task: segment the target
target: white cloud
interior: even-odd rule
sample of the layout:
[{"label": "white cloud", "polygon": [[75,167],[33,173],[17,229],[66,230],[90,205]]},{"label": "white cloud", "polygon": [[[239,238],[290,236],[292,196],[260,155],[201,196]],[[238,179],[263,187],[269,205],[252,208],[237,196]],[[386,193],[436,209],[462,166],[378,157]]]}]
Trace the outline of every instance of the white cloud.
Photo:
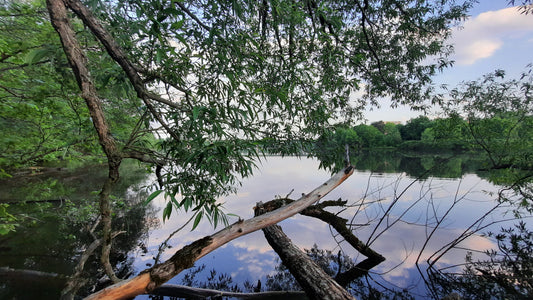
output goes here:
[{"label": "white cloud", "polygon": [[457,28],[453,30],[452,37],[450,42],[455,45],[455,53],[454,58],[458,65],[470,65],[481,59],[490,57],[503,47],[505,39],[517,39],[522,38],[525,34],[533,32],[533,16],[521,14],[515,7],[508,8],[496,11],[489,11],[469,19],[463,24],[462,29]]}]

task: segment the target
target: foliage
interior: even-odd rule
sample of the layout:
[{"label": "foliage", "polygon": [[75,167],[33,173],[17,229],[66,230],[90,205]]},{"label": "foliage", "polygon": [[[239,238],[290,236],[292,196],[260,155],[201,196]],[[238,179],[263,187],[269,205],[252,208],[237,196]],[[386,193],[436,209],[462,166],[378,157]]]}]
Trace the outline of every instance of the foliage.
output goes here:
[{"label": "foliage", "polygon": [[533,12],[533,1],[531,0],[522,0],[518,1],[514,0],[508,0],[508,4],[511,5],[519,4],[519,11],[524,14],[529,14]]},{"label": "foliage", "polygon": [[394,147],[398,145],[398,144],[402,142],[401,134],[399,130],[399,127],[397,126],[393,123],[388,122],[384,124],[383,133],[384,134],[383,141],[384,145],[388,147]]},{"label": "foliage", "polygon": [[[458,5],[453,1],[415,1],[388,3],[376,2],[364,5],[350,1],[332,1],[320,4],[315,2],[263,1],[155,1],[87,1],[91,8],[104,22],[116,41],[127,53],[148,88],[172,100],[173,106],[155,102],[149,121],[160,124],[164,114],[166,138],[160,145],[160,152],[168,162],[163,180],[171,207],[196,209],[216,223],[218,208],[216,198],[230,191],[240,178],[251,175],[254,160],[261,156],[259,141],[271,141],[277,151],[283,154],[301,154],[303,150],[290,141],[305,141],[322,134],[331,122],[350,121],[361,114],[365,106],[375,104],[379,97],[390,96],[394,104],[404,103],[417,107],[423,106],[424,100],[433,100],[431,78],[437,71],[450,65],[447,57],[451,49],[444,45],[450,26],[460,21],[471,2]],[[355,104],[350,102],[350,94],[359,89],[363,95]],[[423,63],[423,58],[434,55],[440,57],[432,64]],[[288,146],[280,149],[277,145]]]},{"label": "foliage", "polygon": [[[0,137],[0,166],[8,168],[49,163],[57,164],[61,161],[70,161],[93,155],[102,155],[86,105],[78,94],[78,89],[62,50],[60,41],[51,25],[44,1],[5,1],[0,7],[0,29],[3,33],[0,40],[0,123],[3,133]],[[123,75],[117,74],[117,67],[111,59],[102,54],[102,50],[83,32],[81,24],[74,23],[84,41],[84,47],[95,67],[93,73],[102,94],[106,100],[103,104],[107,113],[116,138],[125,142],[129,140],[129,135],[142,111]],[[131,101],[124,101],[127,97]]]},{"label": "foliage", "polygon": [[501,229],[501,233],[488,235],[495,238],[499,249],[487,251],[488,260],[473,261],[470,253],[466,258],[466,268],[459,274],[452,274],[435,272],[432,277],[436,294],[442,296],[456,292],[466,299],[530,299],[533,295],[533,234],[524,222],[520,222],[515,228]]},{"label": "foliage", "polygon": [[201,265],[190,269],[184,276],[181,281],[182,284],[190,287],[194,287],[224,291],[235,292],[242,292],[242,289],[238,285],[233,283],[233,280],[231,276],[225,273],[218,273],[216,270],[212,269],[208,272],[209,275],[205,276],[205,281],[198,281],[197,276],[203,272],[204,272],[206,265]]},{"label": "foliage", "polygon": [[454,114],[458,112],[466,118],[464,131],[472,143],[484,151],[490,161],[490,168],[499,168],[512,166],[517,167],[530,168],[533,145],[533,105],[531,91],[533,76],[530,70],[522,75],[520,79],[505,80],[505,73],[500,69],[476,81],[467,82],[450,92],[452,99],[446,108]]},{"label": "foliage", "polygon": [[361,124],[354,127],[353,129],[361,139],[361,146],[365,148],[372,148],[379,147],[383,145],[383,133],[381,132],[373,126],[363,125],[365,124]]},{"label": "foliage", "polygon": [[403,140],[419,140],[422,138],[422,134],[427,128],[431,127],[431,122],[428,117],[424,116],[420,116],[416,118],[411,119],[404,125],[399,126],[400,133]]},{"label": "foliage", "polygon": [[0,235],[5,235],[11,232],[15,231],[16,226],[18,226],[17,222],[17,218],[8,212],[7,209],[9,205],[7,204],[0,204]]}]

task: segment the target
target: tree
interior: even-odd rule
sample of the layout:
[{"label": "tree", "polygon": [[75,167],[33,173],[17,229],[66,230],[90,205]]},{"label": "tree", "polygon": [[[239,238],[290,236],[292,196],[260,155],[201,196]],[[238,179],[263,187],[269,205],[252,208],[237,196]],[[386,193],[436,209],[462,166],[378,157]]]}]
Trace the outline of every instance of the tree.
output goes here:
[{"label": "tree", "polygon": [[473,261],[471,252],[466,258],[466,266],[460,274],[439,273],[434,270],[431,275],[433,287],[440,296],[445,296],[454,292],[460,292],[463,297],[479,299],[484,298],[494,298],[530,299],[533,293],[533,287],[531,281],[533,274],[532,250],[533,246],[533,234],[524,222],[520,222],[513,228],[502,228],[500,234],[489,234],[497,240],[498,249],[486,250],[487,260]]},{"label": "tree", "polygon": [[[21,166],[29,166],[62,160],[66,161],[78,159],[83,156],[85,160],[91,155],[102,156],[87,108],[80,99],[75,81],[68,69],[68,64],[60,48],[60,41],[52,28],[43,1],[6,1],[0,9],[0,28],[4,33],[0,39],[0,97],[2,105],[0,107],[0,123],[3,133],[0,137],[0,167],[9,170]],[[120,140],[127,141],[131,130],[142,113],[137,108],[138,104],[133,95],[120,81],[119,75],[112,59],[103,55],[94,42],[84,36],[84,46],[92,50],[87,54],[93,57],[92,64],[97,67],[93,72],[98,88],[105,98],[104,105],[115,137]],[[126,97],[133,101],[123,101]],[[76,24],[79,31],[81,24]]]},{"label": "tree", "polygon": [[501,201],[516,203],[518,208],[524,208],[529,212],[533,211],[531,200],[532,188],[530,181],[533,176],[531,165],[532,149],[532,123],[533,106],[531,94],[531,86],[533,82],[533,78],[530,65],[529,70],[523,73],[519,80],[515,79],[506,80],[504,71],[498,70],[484,76],[481,80],[467,82],[450,92],[452,99],[446,108],[447,112],[459,112],[466,120],[463,132],[470,143],[482,151],[487,158],[488,162],[486,169],[490,171],[489,179],[497,184],[503,184],[516,192],[516,197],[501,197]]},{"label": "tree", "polygon": [[397,126],[393,123],[388,122],[384,124],[384,129],[383,134],[385,135],[383,139],[385,146],[392,146],[390,147],[397,146],[402,141],[401,134]]},{"label": "tree", "polygon": [[[108,276],[118,282],[108,258],[114,236],[109,195],[119,178],[119,167],[123,159],[132,158],[155,166],[159,184],[169,200],[164,216],[169,217],[175,208],[192,209],[196,212],[195,225],[206,216],[214,225],[228,222],[216,200],[217,196],[232,191],[239,178],[251,175],[255,160],[260,157],[258,141],[265,139],[280,142],[314,138],[334,119],[349,120],[360,114],[365,106],[375,104],[380,97],[389,96],[394,104],[407,104],[419,109],[432,96],[431,76],[451,64],[446,57],[452,50],[443,43],[452,26],[461,20],[472,3],[457,4],[453,1],[360,2],[356,1],[331,2],[247,1],[241,2],[209,1],[112,1],[46,0],[51,25],[58,34],[65,56],[58,49],[57,37],[52,47],[63,61],[68,62],[79,90],[78,104],[83,99],[100,146],[107,159],[109,174],[99,194],[102,235],[97,241],[102,245],[101,260]],[[149,280],[148,291],[189,265],[198,255],[218,245],[211,242],[217,238],[205,238],[179,251],[180,265],[163,275],[164,268],[174,266],[175,260],[155,267],[143,275],[124,284]],[[356,104],[349,103],[349,94],[364,85],[363,95]],[[157,146],[147,143],[144,137],[148,134],[158,135],[163,139]],[[23,5],[38,11],[42,0]],[[56,70],[68,77],[70,73],[63,63]],[[74,294],[78,285],[74,281],[65,294]],[[130,116],[134,122],[121,122],[121,115]],[[424,59],[429,56],[439,58],[429,65]],[[46,27],[49,22],[36,22]],[[148,198],[153,199],[160,191]]]},{"label": "tree", "polygon": [[427,116],[420,116],[409,120],[405,125],[400,127],[399,130],[401,134],[403,140],[421,140],[422,134],[426,129],[432,126],[432,123]]},{"label": "tree", "polygon": [[363,124],[361,124],[354,127],[354,130],[360,138],[361,140],[362,147],[368,148],[375,147],[379,147],[383,145],[383,133],[379,131],[376,127]]}]

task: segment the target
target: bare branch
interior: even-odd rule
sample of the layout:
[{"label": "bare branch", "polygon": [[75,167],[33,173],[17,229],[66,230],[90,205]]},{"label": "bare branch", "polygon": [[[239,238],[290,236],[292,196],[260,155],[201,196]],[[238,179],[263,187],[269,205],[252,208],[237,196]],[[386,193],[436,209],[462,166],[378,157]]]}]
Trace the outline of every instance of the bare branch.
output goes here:
[{"label": "bare branch", "polygon": [[354,167],[351,166],[339,172],[327,181],[308,194],[303,196],[297,201],[295,201],[281,208],[247,220],[241,220],[210,236],[205,237],[192,243],[177,251],[170,259],[143,272],[137,276],[113,285],[87,297],[86,299],[127,299],[142,294],[149,293],[162,284],[175,276],[185,269],[193,266],[194,262],[209,253],[227,243],[239,237],[277,223],[298,213],[319,200],[347,179],[354,171]]}]

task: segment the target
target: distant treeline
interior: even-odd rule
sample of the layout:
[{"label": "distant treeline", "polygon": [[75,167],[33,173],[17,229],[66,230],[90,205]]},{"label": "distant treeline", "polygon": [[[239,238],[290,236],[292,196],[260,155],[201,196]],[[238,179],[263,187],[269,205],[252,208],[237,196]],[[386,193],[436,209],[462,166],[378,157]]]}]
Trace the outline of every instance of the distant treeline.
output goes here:
[{"label": "distant treeline", "polygon": [[405,124],[399,124],[381,121],[372,123],[370,125],[362,124],[352,127],[341,124],[335,126],[326,132],[316,140],[313,152],[320,156],[327,153],[338,152],[343,152],[343,148],[348,145],[351,151],[389,147],[405,151],[437,152],[448,151],[458,152],[479,151],[485,155],[489,162],[488,168],[500,168],[515,167],[531,169],[531,164],[533,152],[533,116],[510,117],[470,118],[465,119],[458,115],[453,115],[446,118],[430,119],[424,116],[411,119]]}]

